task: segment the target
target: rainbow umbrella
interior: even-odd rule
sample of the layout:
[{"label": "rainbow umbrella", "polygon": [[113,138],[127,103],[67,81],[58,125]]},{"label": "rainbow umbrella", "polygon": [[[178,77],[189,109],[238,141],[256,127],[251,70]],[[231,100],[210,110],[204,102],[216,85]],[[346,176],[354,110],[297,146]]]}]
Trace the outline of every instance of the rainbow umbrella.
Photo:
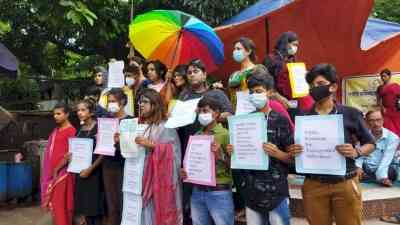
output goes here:
[{"label": "rainbow umbrella", "polygon": [[190,60],[197,59],[201,59],[205,64],[208,72],[216,70],[218,64],[223,64],[224,56],[223,44],[212,28],[197,18],[193,16],[177,10],[154,10],[136,17],[129,27],[129,37],[132,44],[146,59],[151,60],[159,59],[171,69],[180,64],[187,64]]}]

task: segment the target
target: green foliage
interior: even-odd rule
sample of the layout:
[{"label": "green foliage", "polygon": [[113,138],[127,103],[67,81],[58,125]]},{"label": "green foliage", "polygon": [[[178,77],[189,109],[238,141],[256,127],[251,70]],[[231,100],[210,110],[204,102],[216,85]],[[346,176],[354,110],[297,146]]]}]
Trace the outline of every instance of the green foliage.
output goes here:
[{"label": "green foliage", "polygon": [[91,11],[88,8],[84,3],[80,1],[64,0],[60,0],[59,4],[64,7],[68,8],[68,12],[66,14],[66,18],[72,21],[74,23],[72,24],[77,24],[81,25],[84,21],[89,23],[92,27],[94,23],[94,22],[97,18],[97,16]]},{"label": "green foliage", "polygon": [[[124,59],[129,52],[125,45],[128,40],[128,26],[130,22],[131,7],[133,3],[133,16],[155,9],[178,9],[194,15],[212,26],[218,26],[223,21],[235,15],[242,10],[259,0],[127,0],[18,0],[14,1],[0,0],[0,41],[6,45],[28,69],[24,71],[25,75],[32,77],[45,76],[49,78],[68,79],[87,77],[92,67],[99,63],[103,64],[109,58]],[[376,0],[376,4],[372,16],[400,23],[400,0]]]},{"label": "green foliage", "polygon": [[375,0],[375,4],[374,9],[372,15],[374,17],[390,21],[400,23],[400,0]]},{"label": "green foliage", "polygon": [[10,32],[11,31],[11,27],[9,22],[5,22],[0,20],[0,37],[1,37]]}]

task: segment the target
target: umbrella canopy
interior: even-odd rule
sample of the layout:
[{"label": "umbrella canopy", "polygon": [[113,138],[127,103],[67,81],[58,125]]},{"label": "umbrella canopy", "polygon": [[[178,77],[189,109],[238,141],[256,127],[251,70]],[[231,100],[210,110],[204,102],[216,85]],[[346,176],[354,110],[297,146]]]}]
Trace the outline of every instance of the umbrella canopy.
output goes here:
[{"label": "umbrella canopy", "polygon": [[224,59],[224,55],[223,44],[212,28],[200,20],[193,16],[180,11],[172,10],[154,10],[136,17],[130,25],[129,32],[129,37],[136,50],[137,50],[148,60],[158,59],[168,66],[169,69],[173,69],[176,65],[183,64],[187,64],[190,60],[197,59],[201,59],[205,64],[208,72],[216,70],[218,65],[223,63]]},{"label": "umbrella canopy", "polygon": [[0,44],[0,74],[4,74],[10,76],[8,77],[13,78],[15,79],[17,75],[18,65],[18,61],[16,57],[1,43]]}]

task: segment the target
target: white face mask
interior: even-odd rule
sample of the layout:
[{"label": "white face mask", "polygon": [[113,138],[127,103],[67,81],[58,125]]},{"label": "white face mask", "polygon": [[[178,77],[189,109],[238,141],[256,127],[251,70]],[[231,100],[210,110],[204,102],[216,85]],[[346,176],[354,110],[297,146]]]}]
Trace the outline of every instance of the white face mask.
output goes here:
[{"label": "white face mask", "polygon": [[290,45],[290,46],[287,51],[288,51],[288,54],[291,55],[295,55],[296,54],[298,50],[298,46],[292,45]]},{"label": "white face mask", "polygon": [[268,102],[268,97],[263,93],[252,93],[254,94],[250,94],[250,101],[256,108],[257,109],[261,109],[265,107],[265,106]]},{"label": "white face mask", "polygon": [[112,102],[108,104],[108,111],[112,113],[115,113],[119,112],[120,108],[118,104],[119,103],[113,102]]},{"label": "white face mask", "polygon": [[135,79],[130,77],[127,77],[125,80],[127,86],[129,86],[129,87],[134,85],[135,81]]},{"label": "white face mask", "polygon": [[206,126],[210,124],[214,120],[211,113],[201,113],[198,115],[198,119],[199,123],[203,126]]}]

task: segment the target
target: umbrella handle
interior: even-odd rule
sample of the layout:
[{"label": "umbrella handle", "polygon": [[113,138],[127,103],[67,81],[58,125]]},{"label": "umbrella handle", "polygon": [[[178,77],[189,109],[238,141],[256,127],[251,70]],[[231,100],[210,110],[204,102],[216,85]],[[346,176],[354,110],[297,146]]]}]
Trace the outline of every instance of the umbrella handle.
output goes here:
[{"label": "umbrella handle", "polygon": [[[171,67],[175,64],[174,63],[177,53],[179,41],[180,40],[182,35],[183,35],[183,33],[182,28],[179,32],[179,36],[178,36],[176,45],[174,53],[172,58],[171,58],[172,60],[170,66],[171,64]],[[174,69],[175,68],[170,68],[170,69]]]}]

